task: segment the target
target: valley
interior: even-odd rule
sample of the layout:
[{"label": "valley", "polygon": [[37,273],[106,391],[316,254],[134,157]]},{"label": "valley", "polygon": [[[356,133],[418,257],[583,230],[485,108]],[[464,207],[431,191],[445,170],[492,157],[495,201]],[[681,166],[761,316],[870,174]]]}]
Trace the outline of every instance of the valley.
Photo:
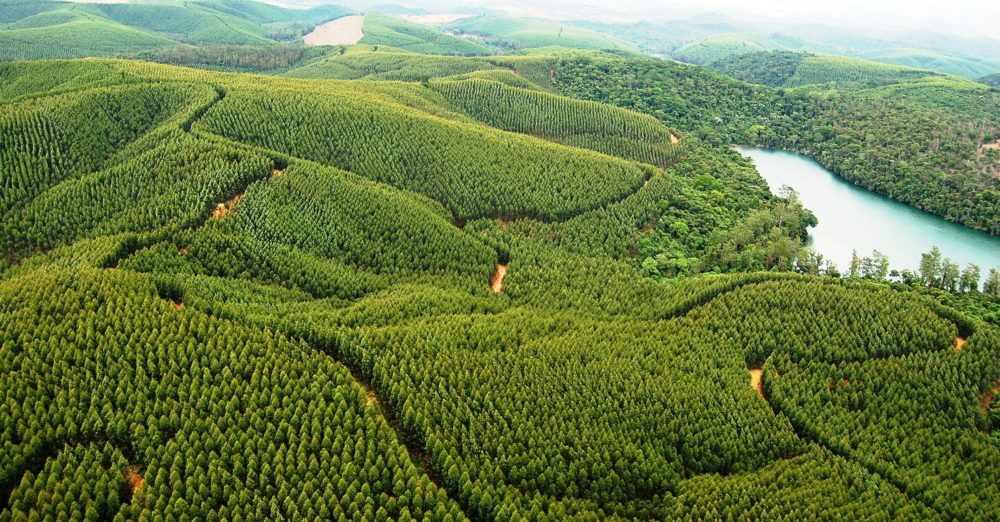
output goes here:
[{"label": "valley", "polygon": [[943,73],[834,55],[782,51],[727,54],[702,67],[641,54],[650,45],[600,19],[588,24],[464,9],[459,13],[385,4],[368,8],[296,4],[294,9],[245,0],[203,0],[108,4],[0,0],[0,516],[0,520],[809,520],[813,519],[992,520],[1000,511],[1000,272],[998,192],[1000,93],[986,85]]}]

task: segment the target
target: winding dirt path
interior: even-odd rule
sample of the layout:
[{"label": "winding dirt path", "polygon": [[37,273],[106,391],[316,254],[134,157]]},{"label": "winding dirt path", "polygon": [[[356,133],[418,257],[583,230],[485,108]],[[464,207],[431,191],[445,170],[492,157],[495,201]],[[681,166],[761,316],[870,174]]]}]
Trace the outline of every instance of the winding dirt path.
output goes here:
[{"label": "winding dirt path", "polygon": [[503,288],[503,281],[506,275],[507,271],[507,264],[496,264],[496,270],[493,275],[491,281],[491,286],[494,292],[494,293],[498,294],[502,292]]},{"label": "winding dirt path", "polygon": [[325,23],[318,26],[310,33],[303,38],[304,43],[310,46],[333,45],[350,45],[357,44],[363,37],[363,28],[364,16],[355,15],[342,17]]}]

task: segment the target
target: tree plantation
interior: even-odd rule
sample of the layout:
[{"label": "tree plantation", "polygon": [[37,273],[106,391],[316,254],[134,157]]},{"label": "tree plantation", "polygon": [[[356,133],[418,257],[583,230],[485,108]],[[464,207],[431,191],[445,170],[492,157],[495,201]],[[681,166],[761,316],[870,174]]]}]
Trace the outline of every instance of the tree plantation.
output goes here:
[{"label": "tree plantation", "polygon": [[[811,151],[851,179],[978,228],[996,231],[996,185],[983,180],[996,156],[963,161],[964,150],[997,134],[990,118],[972,135],[959,117],[996,103],[994,90],[954,91],[951,77],[885,65],[872,72],[851,61],[790,53],[741,57],[716,66],[753,84],[702,69],[615,53],[558,52],[495,57],[481,39],[464,39],[383,15],[368,16],[362,46],[305,49],[289,45],[192,44],[215,26],[204,13],[218,13],[228,35],[277,41],[341,13],[338,7],[290,11],[236,0],[85,7],[0,1],[0,14],[12,19],[84,13],[161,34],[160,9],[172,9],[189,26],[170,47],[129,49],[132,58],[0,62],[0,522],[38,520],[933,520],[1000,520],[1000,325],[1000,266],[960,266],[936,248],[925,255],[919,271],[893,275],[879,252],[837,269],[809,248],[809,229],[818,223],[793,190],[771,192],[753,165],[729,145],[744,140]],[[562,37],[557,24],[502,25],[490,16],[451,26],[486,31],[515,48]],[[904,150],[880,135],[885,126],[930,123],[959,137],[927,150],[918,137]],[[943,120],[915,91],[939,88],[953,119]],[[601,45],[600,33],[576,28],[566,38]],[[851,94],[822,95],[835,82]],[[879,168],[906,161],[898,176]],[[746,72],[756,60],[775,67]]]}]

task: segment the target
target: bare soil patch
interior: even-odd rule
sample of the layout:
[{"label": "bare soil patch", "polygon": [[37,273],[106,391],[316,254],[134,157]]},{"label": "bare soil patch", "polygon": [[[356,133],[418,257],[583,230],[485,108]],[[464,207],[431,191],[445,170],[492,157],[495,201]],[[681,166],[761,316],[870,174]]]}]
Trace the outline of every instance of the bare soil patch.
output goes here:
[{"label": "bare soil patch", "polygon": [[279,176],[283,175],[284,170],[276,168],[272,170],[271,177],[274,178],[281,177]]},{"label": "bare soil patch", "polygon": [[494,292],[494,293],[498,294],[502,292],[503,288],[503,281],[505,277],[507,270],[507,264],[496,264],[496,270],[493,275],[491,281],[491,286]]},{"label": "bare soil patch", "polygon": [[177,256],[179,257],[187,255],[189,251],[187,247],[183,247],[179,249]]},{"label": "bare soil patch", "polygon": [[960,351],[962,350],[965,343],[966,343],[966,339],[962,337],[957,337],[954,344],[954,350],[956,351]]},{"label": "bare soil patch", "polygon": [[676,144],[680,141],[678,137],[671,133],[670,136],[670,140],[671,144]]},{"label": "bare soil patch", "polygon": [[245,195],[243,191],[224,203],[218,203],[212,213],[209,219],[216,219],[224,217],[227,213],[231,212],[236,203]]},{"label": "bare soil patch", "polygon": [[210,219],[215,219],[219,218],[224,217],[227,211],[224,203],[219,203],[210,215]]},{"label": "bare soil patch", "polygon": [[183,310],[183,303],[179,302],[173,302],[173,307],[174,305],[175,310],[180,311],[182,308]]},{"label": "bare soil patch", "polygon": [[358,43],[363,37],[363,29],[364,16],[347,16],[327,22],[316,27],[314,31],[305,36],[303,40],[306,45],[316,46],[323,45],[350,45]]},{"label": "bare soil patch", "polygon": [[142,487],[143,481],[143,477],[139,474],[140,468],[136,465],[131,465],[122,473],[129,485],[130,492],[132,496]]},{"label": "bare soil patch", "polygon": [[761,398],[766,400],[763,393],[762,384],[762,369],[758,368],[749,368],[750,378],[750,385],[757,393]]},{"label": "bare soil patch", "polygon": [[1000,379],[998,379],[994,382],[994,386],[983,395],[981,403],[981,411],[984,415],[988,412],[995,398],[1000,392]]},{"label": "bare soil patch", "polygon": [[509,225],[509,221],[505,219],[501,219],[500,222],[500,228],[503,230],[507,230]]}]

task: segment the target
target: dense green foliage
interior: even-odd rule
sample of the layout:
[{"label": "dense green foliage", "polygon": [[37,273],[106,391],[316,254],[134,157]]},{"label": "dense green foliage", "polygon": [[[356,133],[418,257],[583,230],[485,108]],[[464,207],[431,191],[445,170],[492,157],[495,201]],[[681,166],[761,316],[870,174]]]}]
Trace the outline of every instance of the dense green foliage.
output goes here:
[{"label": "dense green foliage", "polygon": [[347,48],[339,48],[332,55],[301,67],[296,67],[284,75],[297,78],[356,80],[355,79],[408,81],[413,82],[431,78],[464,74],[494,67],[487,57],[477,58],[454,56],[425,56],[381,46],[377,49],[367,46],[360,45]]},{"label": "dense green foliage", "polygon": [[[551,61],[532,58],[505,68],[503,58],[477,59],[476,67],[455,78],[410,82],[308,80],[220,73],[117,59],[0,65],[0,185],[4,190],[0,288],[0,520],[45,517],[129,519],[547,520],[775,518],[995,519],[1000,515],[1000,453],[991,398],[1000,375],[1000,331],[916,292],[866,282],[789,274],[812,216],[792,196],[773,198],[749,162],[724,145],[745,123],[758,124],[762,99],[814,111],[811,100],[676,65],[626,61]],[[655,106],[632,105],[663,120],[611,106],[566,98],[534,88],[540,84],[625,106],[646,94]],[[380,75],[411,67],[396,53],[374,59]]]},{"label": "dense green foliage", "polygon": [[699,64],[705,64],[732,57],[737,57],[748,54],[776,50],[784,50],[783,46],[769,38],[752,34],[735,33],[729,34],[711,35],[685,44],[672,53],[675,58],[686,63]]},{"label": "dense green foliage", "polygon": [[[732,81],[697,68],[653,60],[578,56],[561,59],[554,76],[559,93],[610,103],[654,115],[683,131],[698,133],[710,141],[779,147],[805,153],[848,180],[869,189],[949,219],[995,234],[1000,232],[1000,191],[995,174],[1000,167],[1000,156],[984,146],[1000,136],[1000,94],[976,83],[951,77],[925,76],[876,88],[847,92],[791,92]],[[835,67],[829,74],[854,79],[854,69]],[[904,78],[914,77],[906,70],[901,71]]]},{"label": "dense green foliage", "polygon": [[603,104],[579,101],[534,90],[506,85],[498,81],[479,79],[434,82],[432,88],[443,95],[445,99],[483,123],[502,129],[537,136],[566,144],[628,158],[660,167],[669,166],[679,154],[679,147],[672,142],[678,139],[654,118]]},{"label": "dense green foliage", "polygon": [[[95,512],[99,517],[129,519],[156,513],[169,518],[203,519],[207,517],[294,518],[374,516],[378,512],[391,516],[460,513],[458,507],[413,464],[394,433],[342,366],[284,337],[187,310],[178,311],[160,298],[152,281],[123,271],[41,271],[0,284],[0,322],[3,326],[4,406],[3,453],[0,475],[6,518],[47,512],[54,515]],[[131,462],[145,478],[138,493],[120,494],[126,488],[123,472]],[[55,299],[37,300],[38,292],[59,296]]]},{"label": "dense green foliage", "polygon": [[483,55],[492,53],[490,49],[479,44],[447,34],[432,28],[418,24],[385,16],[369,14],[364,19],[363,31],[364,35],[359,43],[376,46],[388,46],[418,53],[429,54],[456,55]]},{"label": "dense green foliage", "polygon": [[788,80],[794,76],[804,60],[809,59],[811,55],[793,52],[776,51],[765,53],[755,53],[743,54],[724,58],[707,64],[708,68],[726,75],[751,83],[777,87],[784,86]]},{"label": "dense green foliage", "polygon": [[341,79],[394,80],[412,82],[424,82],[437,78],[459,79],[472,77],[494,80],[516,87],[543,89],[551,87],[551,58],[547,56],[497,56],[485,57],[429,56],[410,53],[391,48],[359,45],[348,48],[340,48],[328,57],[291,70],[283,75],[290,77],[316,79]]},{"label": "dense green foliage", "polygon": [[711,63],[709,68],[744,81],[776,87],[803,87],[840,92],[872,88],[909,82],[932,76],[943,76],[930,71],[901,67],[837,56],[784,52],[769,52],[748,54]]},{"label": "dense green foliage", "polygon": [[172,48],[165,48],[139,53],[133,58],[167,64],[231,71],[266,72],[272,73],[281,72],[325,56],[331,52],[327,47],[308,47],[289,45],[281,45],[264,47],[252,46],[209,45],[203,46],[179,45]]},{"label": "dense green foliage", "polygon": [[334,6],[325,6],[309,9],[287,9],[248,0],[230,0],[168,1],[144,3],[83,4],[59,1],[1,0],[0,7],[4,12],[0,20],[0,60],[21,60],[105,56],[150,52],[154,50],[174,47],[178,44],[271,46],[278,42],[298,40],[318,23],[347,14],[344,9]]},{"label": "dense green foliage", "polygon": [[[553,218],[575,214],[620,198],[637,189],[650,174],[640,165],[480,127],[465,127],[413,108],[388,103],[389,97],[353,84],[328,84],[314,92],[288,85],[281,96],[274,96],[275,89],[247,89],[227,95],[197,126],[226,137],[327,164],[405,189],[417,191],[441,202],[459,219],[496,216]],[[417,87],[407,90],[418,96]]]}]

